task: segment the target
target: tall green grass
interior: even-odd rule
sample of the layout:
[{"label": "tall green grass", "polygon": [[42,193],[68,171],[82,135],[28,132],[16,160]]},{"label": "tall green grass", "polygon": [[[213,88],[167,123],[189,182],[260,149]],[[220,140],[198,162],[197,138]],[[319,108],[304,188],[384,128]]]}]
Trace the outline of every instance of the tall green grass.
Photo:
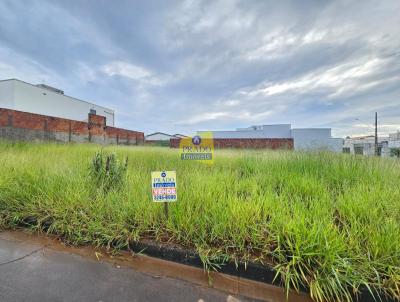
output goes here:
[{"label": "tall green grass", "polygon": [[[118,248],[126,247],[130,242],[146,238],[162,241],[170,241],[198,251],[207,267],[214,267],[224,260],[262,263],[275,266],[287,289],[307,286],[316,301],[350,301],[353,294],[363,287],[369,289],[375,296],[384,294],[400,299],[400,162],[392,159],[358,157],[325,153],[302,153],[278,151],[217,151],[215,164],[211,166],[179,159],[178,151],[154,147],[106,147],[105,152],[115,152],[120,159],[128,158],[127,180],[118,189],[106,191],[97,188],[90,175],[93,156],[101,147],[93,145],[14,144],[0,143],[0,228],[12,227],[30,217],[37,217],[39,224],[33,227],[40,229],[44,222],[52,221],[48,232],[60,235],[73,245],[88,244]],[[151,202],[150,171],[176,170],[178,182],[178,202],[170,205],[168,222],[166,221],[161,204]]]}]

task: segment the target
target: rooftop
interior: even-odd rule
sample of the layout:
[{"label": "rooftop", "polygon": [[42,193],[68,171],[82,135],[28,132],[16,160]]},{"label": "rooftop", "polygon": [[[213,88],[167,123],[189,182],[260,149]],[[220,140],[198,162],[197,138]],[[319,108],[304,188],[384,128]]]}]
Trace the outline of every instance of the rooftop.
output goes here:
[{"label": "rooftop", "polygon": [[95,104],[95,103],[79,99],[71,96],[65,95],[63,90],[44,84],[33,84],[14,78],[9,78],[11,79],[6,79],[0,80],[0,84],[2,82],[10,81],[14,81],[37,88],[37,89],[46,90],[46,92],[54,93],[60,95],[70,98],[76,101],[83,102],[91,105],[100,106],[107,110],[112,114],[114,113],[114,110],[104,106]]}]

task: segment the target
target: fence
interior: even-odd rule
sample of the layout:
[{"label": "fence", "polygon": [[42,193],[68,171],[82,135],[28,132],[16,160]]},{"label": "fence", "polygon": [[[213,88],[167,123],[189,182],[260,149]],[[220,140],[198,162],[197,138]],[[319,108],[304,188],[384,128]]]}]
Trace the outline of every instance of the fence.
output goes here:
[{"label": "fence", "polygon": [[106,126],[106,118],[102,116],[91,114],[88,115],[88,122],[71,120],[67,119],[36,114],[19,111],[0,108],[0,138],[12,140],[37,141],[77,142],[78,143],[90,142],[104,144],[142,145],[144,141],[144,133],[113,127]]}]

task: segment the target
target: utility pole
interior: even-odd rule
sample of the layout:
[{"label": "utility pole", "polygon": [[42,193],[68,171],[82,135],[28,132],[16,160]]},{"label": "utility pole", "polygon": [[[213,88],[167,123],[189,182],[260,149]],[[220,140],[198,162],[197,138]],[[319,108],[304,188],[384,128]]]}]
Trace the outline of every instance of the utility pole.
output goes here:
[{"label": "utility pole", "polygon": [[378,156],[378,121],[377,112],[375,112],[375,155]]}]

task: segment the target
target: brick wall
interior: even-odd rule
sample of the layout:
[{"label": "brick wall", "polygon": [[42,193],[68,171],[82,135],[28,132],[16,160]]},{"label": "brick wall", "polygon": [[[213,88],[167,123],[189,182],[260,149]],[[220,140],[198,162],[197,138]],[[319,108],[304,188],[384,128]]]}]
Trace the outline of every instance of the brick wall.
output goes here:
[{"label": "brick wall", "polygon": [[[252,139],[254,138],[244,139],[246,138],[240,139],[223,139],[219,138],[214,140],[214,148],[232,148],[255,149],[293,149],[293,139],[289,138],[260,138]],[[174,138],[170,140],[170,148],[179,148],[180,139]]]},{"label": "brick wall", "polygon": [[136,145],[143,144],[144,140],[144,133],[118,128],[106,126],[106,118],[102,116],[91,114],[88,115],[88,122],[84,122],[30,113],[0,108],[0,138],[4,138],[13,140],[42,141],[79,142],[77,143],[90,142],[105,144],[117,144]]}]

